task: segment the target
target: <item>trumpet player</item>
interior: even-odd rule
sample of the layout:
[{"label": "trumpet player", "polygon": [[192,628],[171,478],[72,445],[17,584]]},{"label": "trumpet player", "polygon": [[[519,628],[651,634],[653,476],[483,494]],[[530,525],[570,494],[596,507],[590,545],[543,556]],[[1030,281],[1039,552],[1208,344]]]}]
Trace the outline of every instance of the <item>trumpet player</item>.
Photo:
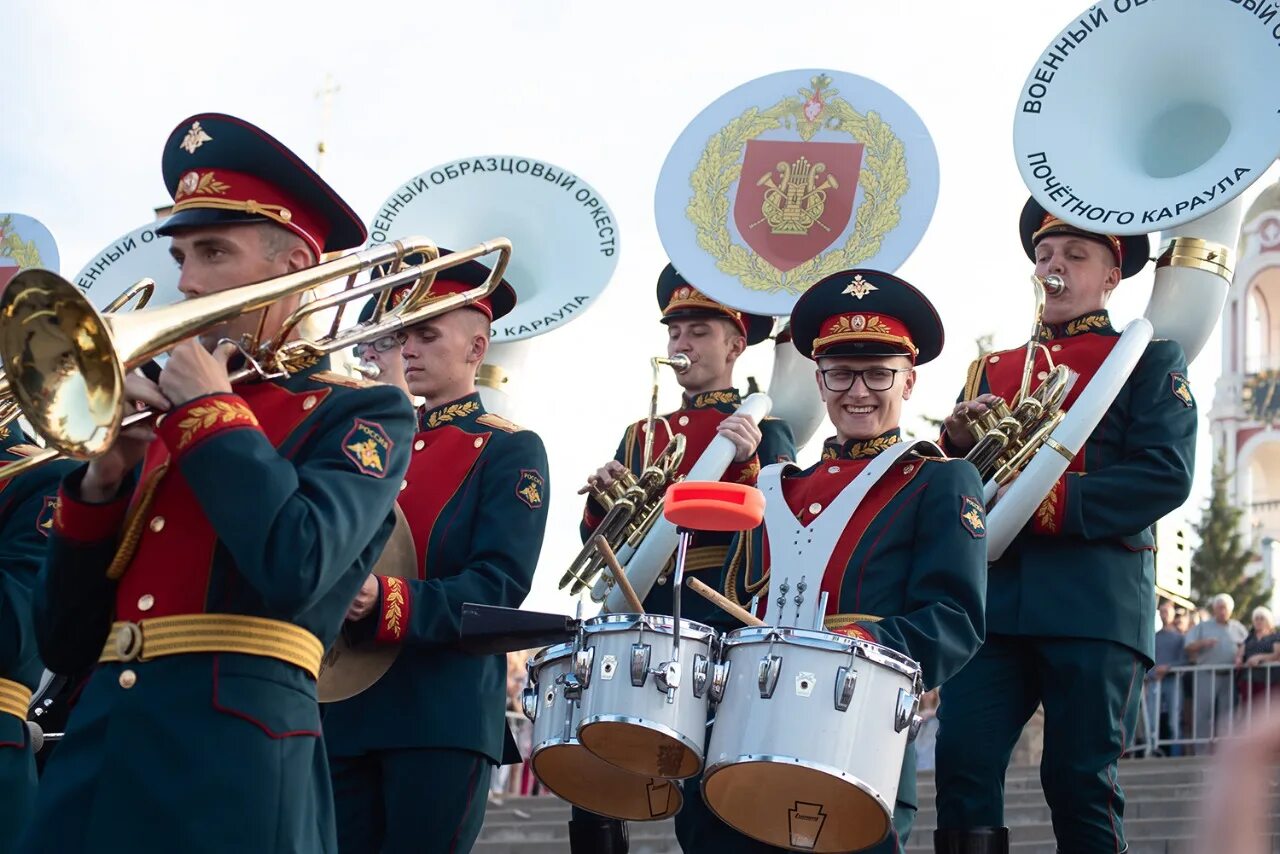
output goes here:
[{"label": "trumpet player", "polygon": [[[457,649],[462,605],[469,602],[517,608],[529,592],[544,533],[549,503],[548,461],[540,436],[486,411],[476,390],[475,376],[488,351],[491,323],[513,310],[517,295],[504,280],[488,298],[404,329],[401,350],[409,392],[423,399],[409,468],[398,498],[416,544],[416,566],[408,578],[369,576],[347,614],[349,634],[400,649],[389,671],[369,689],[348,700],[325,706],[324,729],[332,765],[340,850],[345,854],[427,854],[469,851],[481,829],[493,766],[521,761],[505,722],[507,666],[503,655],[475,656]],[[431,285],[430,296],[466,291],[486,281],[491,270],[475,260],[441,274]]]},{"label": "trumpet player", "polygon": [[[1116,777],[1116,763],[1134,732],[1144,671],[1153,664],[1154,585],[1152,524],[1185,502],[1191,487],[1197,416],[1181,347],[1171,340],[1153,340],[1101,422],[1010,547],[989,569],[987,638],[979,654],[941,690],[937,752],[937,852],[1008,852],[1009,832],[1003,825],[1003,783],[1008,760],[1025,723],[1042,703],[1046,720],[1041,775],[1060,851],[1117,853],[1126,849],[1123,828],[1124,797]],[[1066,287],[1046,298],[1040,344],[1032,369],[1043,379],[1050,359],[1080,374],[1065,403],[1068,409],[1119,339],[1105,307],[1114,288],[1146,265],[1150,244],[1146,235],[1122,237],[1083,230],[1060,220],[1029,199],[1018,224],[1023,247],[1038,276],[1059,276]],[[951,454],[964,455],[976,443],[967,423],[999,397],[1012,403],[1024,370],[1026,347],[981,356],[972,366],[960,401],[945,422],[944,446]]]},{"label": "trumpet player", "polygon": [[[822,566],[820,590],[827,595],[823,622],[827,630],[880,644],[919,661],[926,689],[940,685],[962,667],[977,650],[983,639],[986,537],[980,480],[974,466],[901,444],[900,422],[903,405],[915,389],[916,367],[938,357],[945,337],[939,316],[925,296],[905,281],[883,272],[864,269],[838,272],[809,287],[791,312],[795,347],[816,363],[815,381],[837,435],[825,441],[819,462],[802,471],[790,465],[781,471],[781,492],[791,516],[807,527],[835,511],[842,530],[829,556],[806,555],[804,569]],[[775,595],[769,579],[783,575],[778,566],[799,568],[781,538],[775,542],[764,525],[741,535],[726,572],[725,593],[743,604],[755,589]],[[676,817],[677,834],[685,854],[731,851],[741,854],[763,854],[782,850],[751,839],[719,820],[703,802],[698,778],[684,781],[684,808]],[[905,757],[888,837],[865,851],[888,854],[904,850],[917,811],[914,744]],[[857,478],[885,455],[888,464],[851,510],[834,508]]]},{"label": "trumpet player", "polygon": [[[46,767],[33,820],[18,850],[61,854],[122,846],[138,852],[201,851],[335,852],[336,843],[331,791],[315,692],[320,661],[387,536],[413,436],[413,412],[401,392],[327,373],[327,357],[289,377],[230,385],[228,366],[239,359],[235,347],[216,343],[258,328],[273,336],[299,301],[296,294],[176,345],[157,383],[135,374],[126,380],[124,410],[143,405],[161,413],[158,422],[128,426],[104,454],[74,469],[62,480],[34,610],[40,651],[49,669],[66,674],[98,662],[69,720],[64,740]],[[221,292],[315,266],[320,254],[360,245],[366,230],[349,206],[291,151],[259,128],[229,115],[203,114],[188,118],[169,135],[162,158],[163,181],[174,199],[173,214],[156,232],[172,239],[171,253],[181,269],[179,288],[186,298]]]},{"label": "trumpet player", "polygon": [[8,843],[0,843],[0,851],[5,851],[22,831],[34,807],[37,779],[32,739],[25,723],[33,689],[37,686],[43,668],[37,652],[32,619],[32,593],[53,519],[53,509],[60,479],[73,465],[66,461],[55,461],[6,480],[4,467],[27,458],[35,450],[15,420],[7,424],[0,423],[0,827],[4,827]]},{"label": "trumpet player", "polygon": [[[749,418],[734,413],[742,399],[733,384],[733,367],[747,347],[766,340],[773,326],[773,318],[738,311],[713,300],[684,279],[669,263],[657,279],[656,294],[662,323],[667,329],[667,358],[685,357],[688,367],[675,373],[683,392],[681,408],[651,422],[640,420],[627,427],[614,458],[591,475],[581,494],[608,487],[624,470],[638,474],[645,465],[646,430],[654,429],[649,444],[656,455],[676,433],[687,437],[680,473],[685,475],[718,434],[731,440],[737,453],[721,479],[752,484],[762,465],[794,459],[796,449],[790,428],[781,419],[765,418],[758,426]],[[574,853],[622,854],[628,849],[623,823],[595,816],[575,806],[569,832]],[[711,571],[718,576],[710,585],[717,588],[730,536],[711,532],[698,532],[690,545],[684,571],[691,573]],[[674,590],[661,578],[642,602],[647,613],[672,615]],[[705,622],[722,621],[722,615],[704,599],[686,596],[682,601],[682,618]],[[605,510],[593,497],[587,499],[580,530],[585,542],[602,520]]]}]

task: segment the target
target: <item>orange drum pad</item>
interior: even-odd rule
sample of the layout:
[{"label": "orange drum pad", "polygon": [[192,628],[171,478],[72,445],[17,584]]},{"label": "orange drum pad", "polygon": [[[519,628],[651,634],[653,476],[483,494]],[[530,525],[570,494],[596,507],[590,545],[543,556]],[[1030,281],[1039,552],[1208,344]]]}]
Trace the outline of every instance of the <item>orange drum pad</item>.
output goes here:
[{"label": "orange drum pad", "polygon": [[682,807],[682,796],[678,782],[632,774],[609,764],[578,744],[559,744],[547,747],[535,754],[531,760],[533,771],[540,781],[559,797],[582,808],[608,817],[631,821],[659,820],[675,815]]},{"label": "orange drum pad", "polygon": [[679,527],[691,530],[736,532],[753,529],[761,523],[764,510],[764,496],[757,488],[744,484],[720,482],[682,481],[670,485],[665,494],[663,511],[665,518]]},{"label": "orange drum pad", "polygon": [[704,780],[703,791],[707,804],[718,817],[739,831],[760,841],[777,847],[816,852],[846,852],[859,850],[880,843],[889,832],[891,813],[852,776],[833,770],[826,771],[785,762],[749,761],[723,766]]}]

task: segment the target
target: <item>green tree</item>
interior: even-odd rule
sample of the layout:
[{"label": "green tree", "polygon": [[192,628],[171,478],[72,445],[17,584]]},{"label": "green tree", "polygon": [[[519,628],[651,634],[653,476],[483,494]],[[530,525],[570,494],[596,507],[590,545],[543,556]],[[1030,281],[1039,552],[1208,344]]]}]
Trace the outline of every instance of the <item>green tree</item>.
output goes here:
[{"label": "green tree", "polygon": [[1194,530],[1200,541],[1192,556],[1190,569],[1192,598],[1205,608],[1213,595],[1228,593],[1236,603],[1235,617],[1246,622],[1254,607],[1266,604],[1270,598],[1270,588],[1264,588],[1263,574],[1247,575],[1246,568],[1256,557],[1243,539],[1240,526],[1243,510],[1231,503],[1228,494],[1229,473],[1227,469],[1224,454],[1219,454],[1213,467],[1211,495]]}]

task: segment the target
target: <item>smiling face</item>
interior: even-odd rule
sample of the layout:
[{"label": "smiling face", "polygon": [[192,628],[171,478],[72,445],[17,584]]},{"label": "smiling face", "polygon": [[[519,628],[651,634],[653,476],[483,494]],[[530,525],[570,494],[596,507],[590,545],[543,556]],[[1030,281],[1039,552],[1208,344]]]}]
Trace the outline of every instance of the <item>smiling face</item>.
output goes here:
[{"label": "smiling face", "polygon": [[1085,314],[1103,309],[1111,292],[1121,280],[1121,271],[1110,248],[1095,240],[1071,234],[1054,234],[1042,238],[1035,247],[1036,275],[1041,276],[1056,275],[1062,277],[1066,285],[1060,294],[1047,296],[1044,317],[1046,323],[1063,323]]},{"label": "smiling face", "polygon": [[[904,401],[910,398],[915,380],[915,374],[910,357],[903,356],[836,356],[819,358],[816,379],[823,400],[840,442],[872,439],[899,426]],[[891,385],[883,391],[869,389],[864,376],[857,376],[846,391],[832,391],[827,383],[840,388],[849,378],[843,371],[864,371],[884,368],[894,372]],[[829,371],[825,381],[821,371]]]},{"label": "smiling face", "polygon": [[669,357],[679,354],[687,355],[691,363],[687,371],[677,374],[678,382],[687,393],[693,394],[731,387],[733,365],[746,347],[745,337],[731,320],[712,317],[673,318],[665,322],[668,328],[667,353]]}]

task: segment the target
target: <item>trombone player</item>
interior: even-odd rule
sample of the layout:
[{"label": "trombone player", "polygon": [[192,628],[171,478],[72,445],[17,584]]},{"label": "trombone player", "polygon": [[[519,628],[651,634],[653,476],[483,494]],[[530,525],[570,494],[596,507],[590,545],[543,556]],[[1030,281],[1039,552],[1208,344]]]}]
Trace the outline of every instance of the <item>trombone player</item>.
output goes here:
[{"label": "trombone player", "polygon": [[[1007,551],[989,567],[987,639],[976,657],[941,689],[937,751],[937,852],[1005,852],[1010,832],[1003,825],[1003,781],[1008,760],[1025,723],[1041,703],[1045,711],[1044,751],[1040,770],[1060,851],[1124,852],[1123,796],[1116,778],[1116,764],[1134,730],[1144,672],[1153,664],[1155,603],[1152,524],[1185,502],[1191,486],[1198,413],[1186,378],[1186,358],[1176,341],[1153,340],[1097,428]],[[1150,244],[1146,235],[1121,237],[1082,230],[1051,215],[1032,199],[1023,208],[1019,226],[1023,247],[1038,276],[1059,275],[1066,287],[1047,298],[1034,370],[1047,371],[1046,355],[1080,374],[1065,404],[1068,409],[1119,339],[1105,308],[1112,290],[1146,265]],[[960,402],[945,422],[944,448],[954,455],[964,455],[976,443],[966,424],[998,397],[1012,402],[1022,378],[1026,347],[982,356],[972,365]]]},{"label": "trombone player", "polygon": [[[298,304],[297,294],[176,345],[157,383],[134,374],[126,379],[126,411],[140,404],[162,413],[154,425],[128,427],[104,454],[73,470],[62,482],[35,607],[38,644],[48,667],[64,674],[98,662],[68,723],[65,739],[46,768],[33,819],[20,852],[84,852],[124,839],[134,851],[211,850],[334,852],[336,848],[332,800],[315,690],[320,661],[391,529],[391,512],[412,442],[412,412],[401,392],[327,373],[327,359],[287,377],[230,386],[228,371],[237,347],[215,343],[259,328],[271,336]],[[174,199],[173,215],[156,231],[171,238],[183,296],[197,298],[312,267],[322,253],[355,247],[366,233],[352,209],[292,152],[260,129],[228,115],[204,114],[185,119],[169,136],[161,162],[165,183]]]}]

